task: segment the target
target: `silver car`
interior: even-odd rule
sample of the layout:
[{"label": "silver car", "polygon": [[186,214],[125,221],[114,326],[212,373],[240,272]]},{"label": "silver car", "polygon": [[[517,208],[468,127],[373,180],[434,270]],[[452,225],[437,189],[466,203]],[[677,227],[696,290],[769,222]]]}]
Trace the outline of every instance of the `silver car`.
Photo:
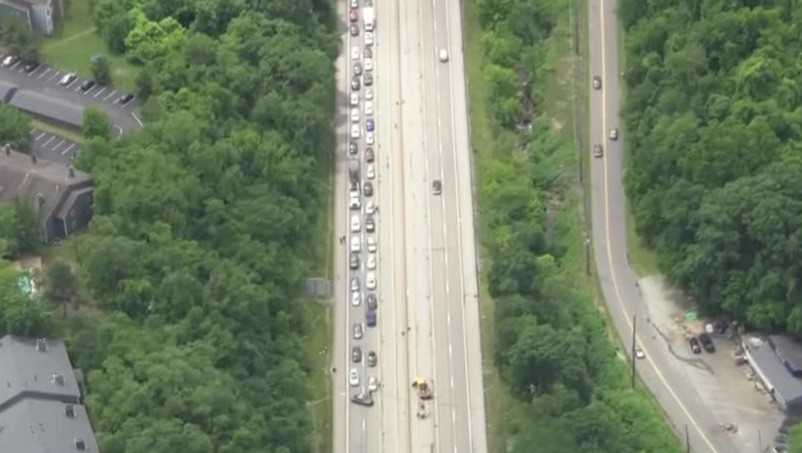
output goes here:
[{"label": "silver car", "polygon": [[352,328],[353,334],[353,338],[358,340],[362,338],[363,336],[363,328],[361,323],[355,323]]}]

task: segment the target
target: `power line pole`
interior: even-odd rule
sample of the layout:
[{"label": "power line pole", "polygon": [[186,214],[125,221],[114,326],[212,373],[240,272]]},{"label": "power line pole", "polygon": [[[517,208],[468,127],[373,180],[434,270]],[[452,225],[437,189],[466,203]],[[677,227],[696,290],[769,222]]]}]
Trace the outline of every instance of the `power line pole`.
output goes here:
[{"label": "power line pole", "polygon": [[632,334],[631,357],[631,385],[633,389],[635,386],[636,364],[636,334],[637,318],[633,313],[632,320],[633,318],[632,329]]},{"label": "power line pole", "polygon": [[585,247],[586,275],[589,276],[591,275],[591,263],[590,265],[591,258],[590,247],[591,241],[587,236],[584,243]]}]

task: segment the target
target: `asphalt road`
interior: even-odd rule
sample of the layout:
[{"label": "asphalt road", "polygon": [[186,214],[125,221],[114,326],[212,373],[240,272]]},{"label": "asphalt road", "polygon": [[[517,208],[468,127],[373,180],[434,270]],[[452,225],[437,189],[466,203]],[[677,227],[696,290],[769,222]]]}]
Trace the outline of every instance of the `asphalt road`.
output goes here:
[{"label": "asphalt road", "polygon": [[[416,0],[401,2],[375,2],[377,21],[374,57],[376,132],[377,213],[379,326],[358,343],[378,351],[379,369],[360,369],[361,377],[376,373],[381,385],[371,409],[348,403],[348,396],[359,391],[348,386],[345,373],[335,372],[334,438],[335,452],[486,452],[486,446],[472,202],[472,189],[463,68],[460,6],[457,0]],[[358,37],[344,36],[344,50],[338,64],[338,128],[336,225],[338,237],[346,234],[349,221],[347,175],[348,97],[350,89],[352,46],[362,46],[364,31]],[[335,315],[338,331],[335,339],[334,368],[350,367],[351,325],[363,312],[349,304],[346,243],[338,248],[335,287],[337,296]],[[433,383],[434,398],[422,406],[410,384],[417,376]],[[442,195],[433,195],[432,181],[442,180]],[[439,49],[448,49],[450,62],[438,61]],[[340,4],[342,16],[347,21],[348,4]],[[366,146],[360,139],[360,153]]]},{"label": "asphalt road", "polygon": [[602,77],[602,90],[591,90],[591,146],[596,143],[604,145],[604,158],[591,158],[592,217],[593,221],[592,241],[599,281],[614,325],[625,345],[631,344],[633,325],[637,326],[636,342],[645,353],[645,359],[637,361],[638,374],[660,403],[678,435],[684,440],[686,427],[693,453],[727,453],[737,451],[727,433],[723,432],[711,411],[702,404],[698,392],[668,363],[673,357],[662,342],[653,334],[640,292],[637,277],[629,266],[626,239],[626,200],[622,184],[623,142],[627,137],[622,134],[616,142],[607,137],[611,128],[620,128],[620,107],[618,39],[617,5],[615,0],[588,1],[591,76],[598,75]]}]

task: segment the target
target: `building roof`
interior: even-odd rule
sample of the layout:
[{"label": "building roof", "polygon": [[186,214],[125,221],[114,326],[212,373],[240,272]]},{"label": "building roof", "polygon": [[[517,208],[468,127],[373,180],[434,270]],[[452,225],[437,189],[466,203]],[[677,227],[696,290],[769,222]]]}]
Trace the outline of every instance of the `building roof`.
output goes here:
[{"label": "building roof", "polygon": [[4,151],[0,149],[0,200],[7,201],[13,200],[18,198],[24,200],[42,200],[45,218],[60,206],[66,190],[70,187],[91,182],[91,177],[86,173],[66,167],[61,164],[41,159],[34,160],[31,156],[11,150]]},{"label": "building roof", "polygon": [[28,90],[18,90],[9,102],[9,104],[27,112],[52,119],[68,125],[80,128],[83,123],[83,107],[51,96]]},{"label": "building roof", "polygon": [[788,370],[797,377],[802,377],[802,345],[785,335],[770,335],[768,338],[771,345],[780,359]]},{"label": "building roof", "polygon": [[775,393],[779,393],[780,398],[789,406],[802,401],[802,380],[795,378],[785,366],[782,360],[768,342],[757,339],[753,339],[745,343],[754,365],[765,378],[774,388]]},{"label": "building roof", "polygon": [[80,404],[81,394],[63,342],[59,340],[32,340],[8,335],[0,339],[0,451],[19,453],[49,453],[80,450],[76,447],[76,439],[82,443],[83,451],[97,453],[98,447],[84,406]]},{"label": "building roof", "polygon": [[31,2],[28,0],[0,0],[0,4],[4,4],[27,12],[27,11],[30,6]]},{"label": "building roof", "polygon": [[6,82],[0,81],[0,102],[4,103],[8,103],[11,98],[15,93],[17,89],[16,85]]}]

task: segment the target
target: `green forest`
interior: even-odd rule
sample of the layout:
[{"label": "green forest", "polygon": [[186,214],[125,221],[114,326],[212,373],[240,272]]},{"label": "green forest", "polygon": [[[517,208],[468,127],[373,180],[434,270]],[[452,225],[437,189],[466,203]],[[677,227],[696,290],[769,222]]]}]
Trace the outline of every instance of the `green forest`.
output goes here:
[{"label": "green forest", "polygon": [[[571,0],[474,0],[480,35],[467,38],[480,41],[480,74],[474,79],[473,96],[482,96],[483,111],[472,111],[472,124],[478,169],[484,271],[483,280],[494,303],[492,315],[492,348],[485,347],[506,391],[492,394],[505,401],[488,400],[489,414],[494,414],[490,451],[515,453],[580,451],[590,453],[680,452],[679,444],[657,409],[643,392],[630,388],[627,363],[622,360],[594,302],[593,283],[584,275],[581,191],[577,181],[577,151],[570,128],[571,112],[558,112],[557,104],[570,104],[572,80],[569,11],[583,11],[584,3]],[[482,126],[477,118],[486,117],[489,124]]]},{"label": "green forest", "polygon": [[[24,335],[65,335],[73,364],[85,373],[88,393],[86,400],[103,453],[302,453],[312,451],[312,422],[308,407],[310,362],[302,345],[309,328],[301,302],[303,281],[318,264],[322,239],[314,236],[315,226],[326,213],[328,159],[333,139],[334,61],[339,49],[332,3],[328,0],[94,0],[94,20],[98,31],[111,48],[139,67],[137,85],[146,127],[119,140],[109,141],[103,131],[89,132],[75,166],[92,174],[96,185],[93,221],[88,231],[62,245],[59,259],[47,269],[45,298],[63,306],[20,303],[14,271],[4,268],[0,278],[0,330]],[[11,207],[3,209],[2,227],[21,214]],[[6,241],[6,254],[26,244]],[[4,238],[25,237],[10,230]]]},{"label": "green forest", "polygon": [[626,31],[626,83],[628,92],[624,108],[629,157],[625,185],[640,235],[646,244],[657,251],[660,268],[709,314],[726,313],[756,329],[781,330],[802,336],[802,107],[802,3],[797,0],[759,0],[662,2],[620,1],[620,15]]}]

